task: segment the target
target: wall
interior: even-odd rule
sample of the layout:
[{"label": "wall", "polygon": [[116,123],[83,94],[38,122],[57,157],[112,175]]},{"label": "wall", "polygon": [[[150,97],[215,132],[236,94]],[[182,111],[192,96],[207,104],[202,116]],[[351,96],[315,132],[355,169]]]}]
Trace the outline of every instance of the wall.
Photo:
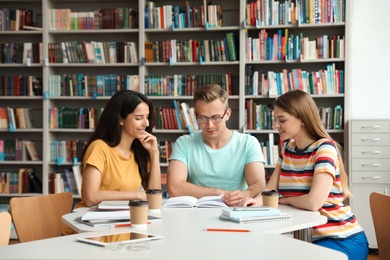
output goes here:
[{"label": "wall", "polygon": [[390,118],[390,21],[389,17],[390,13],[390,0],[351,0],[349,16],[350,21],[349,28],[348,42],[349,56],[348,60],[349,64],[349,91],[347,105],[349,102],[349,119],[377,119]]}]

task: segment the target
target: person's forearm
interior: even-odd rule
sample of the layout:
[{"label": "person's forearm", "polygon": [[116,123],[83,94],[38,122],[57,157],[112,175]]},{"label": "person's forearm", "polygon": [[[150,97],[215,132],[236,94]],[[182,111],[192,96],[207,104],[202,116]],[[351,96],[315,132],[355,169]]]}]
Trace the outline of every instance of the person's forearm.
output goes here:
[{"label": "person's forearm", "polygon": [[222,194],[227,191],[225,191],[220,189],[200,186],[184,181],[179,183],[175,183],[174,187],[169,187],[169,192],[170,196],[174,197],[179,196],[192,196],[198,198],[200,198],[206,196],[217,196]]},{"label": "person's forearm", "polygon": [[147,189],[161,189],[161,171],[160,164],[159,159],[160,161],[160,155],[158,151],[155,152],[151,153],[150,154],[150,173],[149,178],[148,185]]},{"label": "person's forearm", "polygon": [[85,194],[86,195],[82,197],[87,206],[91,207],[100,203],[103,201],[108,200],[106,201],[113,200],[132,200],[136,199],[139,200],[143,200],[147,197],[146,196],[144,191],[116,191],[100,190],[93,193]]}]

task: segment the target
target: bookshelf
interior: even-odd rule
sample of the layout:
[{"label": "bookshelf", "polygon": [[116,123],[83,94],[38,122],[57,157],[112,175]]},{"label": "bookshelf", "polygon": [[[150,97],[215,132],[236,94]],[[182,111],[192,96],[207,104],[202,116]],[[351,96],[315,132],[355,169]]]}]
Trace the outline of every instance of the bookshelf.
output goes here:
[{"label": "bookshelf", "polygon": [[[168,10],[175,12],[174,6],[180,6],[184,25],[187,9],[197,14],[202,11],[201,6],[207,6],[204,23],[196,24],[200,19],[193,19],[191,27],[173,28],[166,19],[157,29],[155,21],[151,26],[151,20],[156,21],[158,16],[145,11],[145,7],[152,7],[151,2],[146,0],[136,1],[116,0],[112,1],[66,0],[24,0],[20,1],[0,0],[0,7],[12,9],[29,8],[34,11],[34,22],[43,30],[0,31],[3,41],[42,42],[42,48],[40,62],[30,64],[0,63],[1,75],[12,75],[16,73],[38,77],[42,77],[43,92],[41,96],[0,96],[2,107],[27,107],[37,110],[37,127],[29,129],[0,129],[0,138],[27,139],[36,140],[41,161],[9,161],[0,161],[0,171],[16,171],[23,165],[34,168],[42,182],[42,193],[33,193],[27,195],[47,194],[51,191],[50,174],[71,169],[75,162],[72,157],[67,158],[59,153],[53,155],[53,143],[61,141],[67,144],[71,141],[82,144],[89,137],[93,130],[93,121],[76,120],[73,124],[57,125],[48,112],[57,113],[65,108],[66,114],[89,113],[98,115],[99,108],[103,107],[112,94],[107,86],[103,92],[99,84],[117,82],[119,86],[138,90],[148,95],[156,107],[174,108],[174,101],[185,102],[193,107],[191,91],[177,95],[163,83],[178,78],[179,82],[193,89],[203,82],[218,82],[230,92],[229,104],[234,113],[228,123],[230,129],[254,135],[262,143],[273,139],[276,145],[279,141],[276,132],[271,129],[253,127],[249,125],[247,106],[249,102],[253,104],[269,106],[279,94],[276,89],[272,94],[249,91],[253,86],[254,71],[261,75],[259,71],[281,73],[285,70],[287,75],[295,70],[311,72],[332,69],[344,71],[343,89],[342,93],[312,94],[319,107],[335,107],[339,105],[343,108],[341,126],[348,120],[348,109],[345,96],[348,91],[347,59],[347,50],[343,49],[336,57],[318,58],[298,55],[296,59],[280,58],[264,60],[248,58],[248,37],[256,38],[261,31],[266,31],[270,36],[282,31],[282,36],[286,36],[285,32],[306,38],[305,44],[307,50],[311,42],[326,35],[344,40],[339,46],[346,46],[343,35],[347,35],[347,22],[327,22],[315,24],[300,23],[276,25],[263,24],[259,21],[247,19],[252,1],[227,1],[217,0],[210,3],[204,0],[184,1],[155,1],[156,12],[172,15]],[[90,44],[101,43],[100,48],[109,55],[104,56],[106,62],[89,63],[82,62],[89,59],[88,51],[82,52]],[[155,129],[154,133],[160,140],[173,142],[181,135],[189,133],[187,129]],[[67,29],[54,18],[67,16],[65,9],[70,9],[79,16],[77,24]],[[166,52],[170,43],[178,48],[198,46],[198,53],[182,59],[185,53],[175,52],[173,56]],[[221,53],[220,60],[209,58],[200,46],[209,46],[213,43],[220,46],[214,50]],[[345,135],[344,128],[328,130],[339,142],[344,143]],[[128,15],[121,23],[109,22],[110,12],[115,7],[119,18]],[[96,20],[90,18],[97,9],[106,10],[99,26]],[[233,36],[235,41],[236,57],[228,51],[233,48],[224,39]],[[75,53],[87,53],[73,59],[66,51],[73,49]],[[75,85],[73,96],[69,94],[70,78]],[[150,54],[160,45],[159,58]],[[0,198],[4,199],[21,194],[1,194]],[[213,26],[219,18],[223,20],[222,26]],[[267,171],[271,172],[274,164],[266,164]],[[157,82],[160,88],[152,89],[152,82]],[[161,163],[162,172],[166,171],[167,163]],[[306,1],[280,1],[287,4]],[[345,2],[344,13],[347,13],[349,2]],[[208,18],[212,10],[219,14]],[[63,82],[63,93],[57,91]],[[88,89],[75,87],[88,85]],[[131,51],[135,45],[136,53]],[[218,5],[222,7],[218,13]],[[131,56],[139,59],[134,61]]]}]

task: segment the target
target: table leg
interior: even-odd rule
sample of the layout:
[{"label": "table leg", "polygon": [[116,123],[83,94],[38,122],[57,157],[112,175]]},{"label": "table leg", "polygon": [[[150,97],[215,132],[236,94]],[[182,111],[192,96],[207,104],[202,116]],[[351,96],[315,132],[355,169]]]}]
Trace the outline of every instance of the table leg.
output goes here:
[{"label": "table leg", "polygon": [[294,238],[308,242],[312,243],[312,228],[305,228],[307,229],[298,230],[294,231],[293,234]]}]

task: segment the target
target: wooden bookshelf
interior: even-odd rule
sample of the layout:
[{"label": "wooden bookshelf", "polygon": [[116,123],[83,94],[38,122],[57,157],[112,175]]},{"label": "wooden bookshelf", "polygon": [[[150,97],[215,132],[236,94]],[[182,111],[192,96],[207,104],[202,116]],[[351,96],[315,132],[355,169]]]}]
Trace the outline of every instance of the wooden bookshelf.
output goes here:
[{"label": "wooden bookshelf", "polygon": [[[54,126],[48,114],[49,109],[68,108],[76,111],[102,108],[118,86],[141,91],[149,96],[155,107],[174,108],[174,101],[189,103],[189,107],[193,107],[192,92],[199,84],[210,82],[217,82],[226,87],[230,94],[229,105],[233,112],[227,126],[234,130],[254,135],[261,142],[269,141],[272,134],[275,144],[279,144],[278,135],[270,128],[266,129],[249,127],[246,108],[248,102],[258,105],[270,106],[275,98],[283,92],[257,93],[247,91],[251,87],[247,80],[254,76],[249,70],[279,73],[283,72],[292,73],[296,70],[310,72],[327,70],[327,66],[344,73],[342,92],[311,93],[319,107],[343,107],[339,129],[329,127],[329,131],[336,140],[343,144],[346,137],[344,126],[348,119],[348,107],[345,100],[348,90],[347,60],[348,50],[344,49],[335,56],[304,56],[299,54],[294,59],[277,57],[276,59],[248,59],[247,37],[258,38],[261,31],[266,31],[270,37],[282,31],[282,36],[291,35],[307,38],[307,46],[319,38],[337,36],[345,42],[347,19],[317,23],[298,22],[277,24],[263,23],[259,20],[247,18],[248,8],[253,1],[212,1],[215,7],[207,6],[208,1],[203,0],[187,1],[155,1],[155,7],[167,17],[175,10],[174,6],[178,4],[185,23],[188,10],[197,14],[205,7],[204,18],[194,18],[191,27],[186,26],[171,28],[176,21],[159,20],[161,29],[144,23],[152,21],[149,12],[145,12],[145,7],[151,7],[150,1],[121,0],[107,1],[24,0],[18,1],[0,0],[0,7],[9,9],[28,8],[33,10],[34,25],[43,30],[0,31],[2,42],[43,43],[39,62],[24,61],[18,64],[12,63],[0,63],[1,75],[17,75],[42,77],[42,95],[26,96],[0,96],[1,107],[24,107],[40,111],[37,117],[38,127],[29,129],[0,129],[0,138],[30,139],[40,144],[36,147],[42,161],[22,161],[17,163],[34,167],[42,181],[42,194],[49,194],[49,174],[71,169],[74,163],[73,158],[51,160],[52,141],[87,140],[93,131],[93,124],[89,120],[87,126],[62,127]],[[108,52],[106,63],[86,63],[94,59],[84,54],[82,59],[70,60],[63,46],[68,47],[75,54],[83,51],[85,43],[101,43],[101,50]],[[154,131],[159,140],[173,142],[181,135],[189,133],[187,129],[165,129],[161,128]],[[81,17],[76,24],[67,28],[54,19],[66,14],[66,9],[71,9]],[[173,46],[188,46],[198,50],[197,55],[194,50],[187,59],[178,59],[184,54],[177,52],[173,55],[166,51],[166,44]],[[123,77],[111,91],[103,92],[97,90],[97,81],[109,82],[108,75],[116,80]],[[219,44],[223,57],[211,60],[210,48],[208,53],[198,46],[210,46],[211,42]],[[0,161],[0,171],[17,171],[21,167],[13,161]],[[179,92],[172,91],[171,86],[163,85],[164,81],[181,83],[192,87]],[[73,89],[73,96],[70,95],[69,81],[65,81],[66,77],[76,77],[74,84],[78,86],[87,83],[89,88]],[[104,27],[91,17],[100,10],[105,12],[106,21]],[[109,21],[111,11],[121,17],[128,13],[126,20]],[[159,45],[165,56],[161,54],[161,60],[151,55]],[[151,82],[157,82],[165,89],[151,89]],[[5,195],[0,194],[1,198],[6,200],[11,196],[19,196],[19,194]],[[348,14],[349,1],[345,1],[344,13]],[[267,172],[272,172],[274,165],[266,165]],[[162,172],[166,172],[167,163],[161,163]],[[135,43],[135,55],[130,47],[128,43]],[[226,41],[233,36],[235,44]],[[129,55],[136,56],[138,60],[130,60]],[[81,76],[81,83],[77,83],[77,75]],[[293,13],[299,21],[298,11]],[[297,1],[280,1],[285,4]],[[236,57],[231,53],[235,46]],[[223,25],[214,26],[221,20]],[[62,92],[57,89],[63,84]],[[217,15],[210,15],[214,10]],[[64,63],[65,55],[68,62]]]}]

